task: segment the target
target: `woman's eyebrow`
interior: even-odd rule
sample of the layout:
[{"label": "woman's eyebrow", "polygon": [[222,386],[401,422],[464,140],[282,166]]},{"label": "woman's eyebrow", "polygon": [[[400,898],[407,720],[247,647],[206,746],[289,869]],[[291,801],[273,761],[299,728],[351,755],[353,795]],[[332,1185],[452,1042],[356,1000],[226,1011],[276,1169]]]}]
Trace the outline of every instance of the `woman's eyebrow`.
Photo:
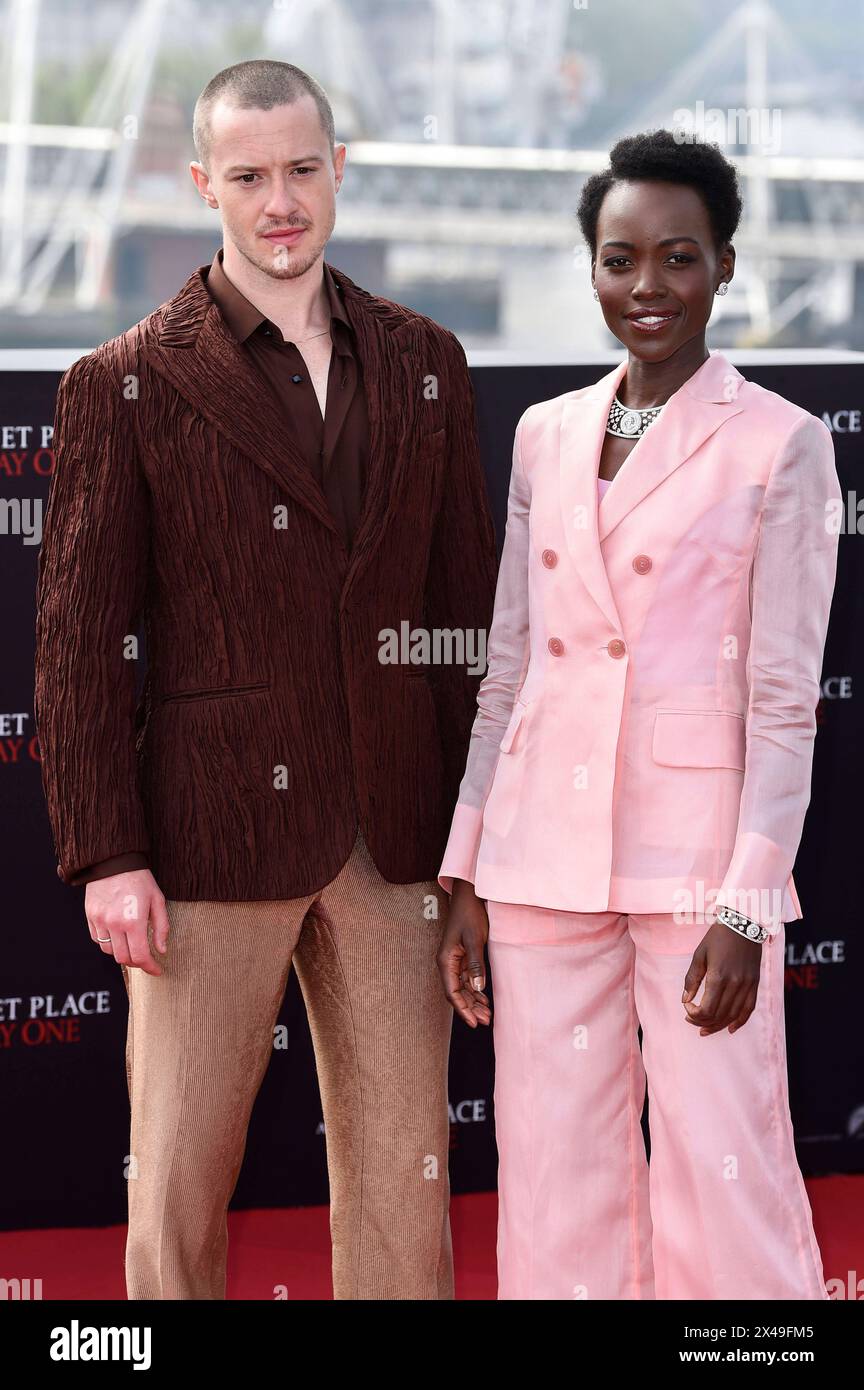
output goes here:
[{"label": "woman's eyebrow", "polygon": [[[689,236],[683,235],[663,239],[657,243],[658,246],[665,247],[680,242],[689,242],[698,246],[699,242],[696,238]],[[621,240],[610,240],[604,242],[601,247],[601,250],[607,247],[619,247],[630,250],[635,249],[633,243]]]}]

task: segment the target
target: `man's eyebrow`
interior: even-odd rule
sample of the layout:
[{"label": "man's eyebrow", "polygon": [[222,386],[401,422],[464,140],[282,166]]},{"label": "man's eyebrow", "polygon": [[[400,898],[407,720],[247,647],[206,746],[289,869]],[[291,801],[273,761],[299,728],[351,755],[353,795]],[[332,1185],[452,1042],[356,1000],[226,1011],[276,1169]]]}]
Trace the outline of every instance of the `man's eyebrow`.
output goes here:
[{"label": "man's eyebrow", "polygon": [[[697,239],[689,236],[682,235],[664,239],[657,243],[658,246],[664,247],[681,242],[689,242],[697,246],[700,244]],[[608,247],[619,247],[630,250],[634,249],[633,244],[626,241],[616,240],[610,240],[603,243],[601,249]]]},{"label": "man's eyebrow", "polygon": [[[293,167],[315,163],[319,164],[323,162],[323,157],[317,154],[314,154],[287,161],[289,167]],[[262,166],[256,166],[251,163],[231,166],[225,173],[225,177],[237,172],[261,172]]]}]

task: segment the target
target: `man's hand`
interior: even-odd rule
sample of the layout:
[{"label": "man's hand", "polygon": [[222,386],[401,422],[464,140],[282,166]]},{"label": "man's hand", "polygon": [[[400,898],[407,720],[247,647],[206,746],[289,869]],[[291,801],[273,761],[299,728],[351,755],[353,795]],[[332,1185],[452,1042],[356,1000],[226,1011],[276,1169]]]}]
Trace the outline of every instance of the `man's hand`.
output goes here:
[{"label": "man's hand", "polygon": [[488,999],[482,991],[485,985],[484,947],[488,936],[488,918],[484,902],[476,896],[473,883],[454,878],[446,926],[442,937],[437,959],[446,995],[450,1003],[470,1027],[476,1028],[479,1022],[489,1025],[491,1013]]},{"label": "man's hand", "polygon": [[169,924],[164,897],[149,869],[140,869],[114,875],[87,883],[85,893],[85,910],[91,937],[105,954],[112,954],[118,964],[139,968],[155,976],[163,972],[151,950],[148,940],[148,922],[152,924],[153,944],[163,956],[167,947]]},{"label": "man's hand", "polygon": [[[728,1027],[730,1035],[746,1023],[755,1008],[760,977],[762,945],[746,938],[718,922],[714,922],[696,949],[686,976],[682,1001],[688,1014],[686,1021],[700,1028],[700,1036],[705,1036]],[[704,977],[705,989],[699,1006],[692,1002]]]}]

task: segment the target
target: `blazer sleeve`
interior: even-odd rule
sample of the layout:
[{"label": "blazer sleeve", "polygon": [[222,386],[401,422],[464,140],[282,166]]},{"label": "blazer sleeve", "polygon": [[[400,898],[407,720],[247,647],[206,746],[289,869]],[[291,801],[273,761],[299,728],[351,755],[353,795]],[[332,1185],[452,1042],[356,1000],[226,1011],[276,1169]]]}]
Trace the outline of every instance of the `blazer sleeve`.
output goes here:
[{"label": "blazer sleeve", "polygon": [[530,494],[521,455],[524,414],[516,429],[509,489],[506,531],[495,593],[493,619],[487,645],[488,671],[477,692],[477,710],[470,736],[468,757],[437,882],[451,894],[454,877],[475,883],[477,855],[482,833],[483,810],[493,781],[501,743],[526,673],[530,652],[528,591],[529,525]]},{"label": "blazer sleeve", "polygon": [[50,486],[37,573],[34,713],[40,752],[42,778],[61,880],[72,885],[148,863],[150,844],[138,790],[135,740],[136,664],[126,656],[125,641],[136,632],[146,589],[149,549],[149,497],[137,454],[131,413],[136,402],[126,399],[95,353],[76,361],[60,379],[54,422],[54,470]]},{"label": "blazer sleeve", "polygon": [[[475,395],[462,345],[448,329],[438,338],[444,347],[444,378],[439,392],[447,410],[444,415],[446,462],[440,505],[433,525],[424,601],[424,624],[428,630],[454,630],[466,636],[465,661],[432,666],[429,675],[441,740],[447,814],[454,807],[465,763],[479,683],[483,673],[487,633],[493,609],[497,564],[496,539],[478,441]],[[475,661],[467,643],[472,633]]]},{"label": "blazer sleeve", "polygon": [[837,565],[838,535],[828,522],[832,505],[842,500],[830,431],[819,419],[808,415],[796,423],[779,451],[767,483],[752,574],[751,633],[747,662],[749,697],[746,727],[745,770],[733,853],[715,901],[743,912],[775,935],[780,930],[783,892],[792,871],[810,798],[813,753],[823,657]]}]

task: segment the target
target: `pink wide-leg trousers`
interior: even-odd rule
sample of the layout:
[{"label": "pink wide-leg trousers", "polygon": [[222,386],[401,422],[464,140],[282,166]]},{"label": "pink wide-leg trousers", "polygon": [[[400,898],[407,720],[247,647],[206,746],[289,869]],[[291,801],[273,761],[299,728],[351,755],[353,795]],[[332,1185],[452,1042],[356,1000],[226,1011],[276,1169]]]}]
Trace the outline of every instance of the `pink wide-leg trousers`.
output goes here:
[{"label": "pink wide-leg trousers", "polygon": [[[489,955],[494,996],[495,1114],[499,1154],[498,1299],[828,1300],[806,1189],[796,1158],[788,1097],[783,994],[784,927],[762,947],[757,1007],[743,1028],[703,1036],[687,1019],[681,998],[692,954],[708,927],[701,915],[677,924],[671,914],[574,913],[489,901]],[[640,1124],[647,1081],[649,1101],[650,1167]]]}]

